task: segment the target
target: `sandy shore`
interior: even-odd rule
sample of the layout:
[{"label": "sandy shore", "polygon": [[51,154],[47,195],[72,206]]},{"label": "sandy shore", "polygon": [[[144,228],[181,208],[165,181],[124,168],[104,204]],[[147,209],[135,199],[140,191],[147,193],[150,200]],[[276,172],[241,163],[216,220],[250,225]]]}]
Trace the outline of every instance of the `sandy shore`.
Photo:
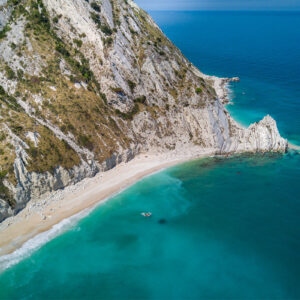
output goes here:
[{"label": "sandy shore", "polygon": [[176,164],[189,160],[214,154],[213,149],[200,152],[199,148],[194,150],[189,149],[188,153],[178,155],[178,153],[152,154],[141,154],[129,162],[120,164],[113,169],[109,171],[97,174],[95,177],[86,179],[75,185],[70,186],[62,190],[53,193],[47,197],[36,200],[31,200],[23,210],[17,215],[9,218],[0,224],[0,256],[10,253],[19,248],[27,241],[35,236],[52,228],[55,224],[84,210],[92,207],[124,189],[146,176]]}]

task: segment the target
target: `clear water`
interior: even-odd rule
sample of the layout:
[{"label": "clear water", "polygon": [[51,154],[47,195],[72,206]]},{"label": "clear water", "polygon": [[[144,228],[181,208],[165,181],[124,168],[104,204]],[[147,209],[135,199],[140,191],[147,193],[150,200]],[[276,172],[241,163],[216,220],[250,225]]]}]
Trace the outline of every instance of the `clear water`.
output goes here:
[{"label": "clear water", "polygon": [[275,118],[281,133],[291,141],[300,145],[300,119],[299,115],[300,107],[300,11],[296,12],[152,12],[152,15],[166,34],[182,51],[185,55],[190,60],[205,73],[225,77],[239,76],[242,81],[232,86],[234,94],[234,106],[228,106],[229,111],[242,124],[247,125],[260,119],[268,113]]},{"label": "clear water", "polygon": [[[169,169],[144,179],[96,209],[69,229],[0,274],[0,299],[213,299],[300,299],[300,187],[299,183],[300,155],[292,151],[285,155],[274,154],[223,158],[209,158],[190,162]],[[205,72],[222,76],[240,76],[242,81],[234,86],[234,105],[228,108],[245,125],[268,112],[277,119],[280,129],[286,137],[299,143],[299,110],[300,14],[290,13],[260,13],[164,12],[152,14],[171,39],[182,49],[184,54]],[[153,211],[153,217],[146,219],[139,214],[143,211]]]}]

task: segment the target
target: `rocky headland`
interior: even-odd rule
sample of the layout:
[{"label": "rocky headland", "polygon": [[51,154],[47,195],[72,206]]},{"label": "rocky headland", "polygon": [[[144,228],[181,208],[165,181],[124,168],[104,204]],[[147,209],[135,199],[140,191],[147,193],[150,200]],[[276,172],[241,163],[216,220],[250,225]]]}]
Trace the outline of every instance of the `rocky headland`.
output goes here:
[{"label": "rocky headland", "polygon": [[130,0],[88,0],[0,0],[0,218],[0,222],[22,210],[30,200],[40,203],[56,191],[112,169],[118,165],[130,161],[139,155],[147,153],[188,158],[211,154],[229,154],[247,152],[287,151],[288,143],[279,134],[275,121],[269,116],[245,129],[230,116],[224,105],[228,102],[228,83],[239,79],[219,78],[205,75],[192,65],[162,32],[149,15]]}]

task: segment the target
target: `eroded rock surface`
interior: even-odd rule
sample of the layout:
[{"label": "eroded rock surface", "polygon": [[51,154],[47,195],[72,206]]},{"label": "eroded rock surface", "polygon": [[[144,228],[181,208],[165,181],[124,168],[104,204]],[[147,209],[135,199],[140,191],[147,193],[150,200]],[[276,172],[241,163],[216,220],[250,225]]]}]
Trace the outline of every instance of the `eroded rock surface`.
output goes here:
[{"label": "eroded rock surface", "polygon": [[0,221],[22,209],[29,200],[77,182],[98,172],[107,170],[124,161],[128,161],[141,152],[187,151],[192,148],[209,149],[216,153],[227,153],[269,151],[287,151],[287,141],[281,138],[274,120],[269,116],[247,128],[241,126],[231,118],[224,105],[228,100],[227,85],[231,79],[206,76],[193,66],[165,36],[147,13],[142,10],[132,1],[114,0],[91,1],[81,0],[33,0],[7,1],[1,0],[0,5],[0,207]]}]

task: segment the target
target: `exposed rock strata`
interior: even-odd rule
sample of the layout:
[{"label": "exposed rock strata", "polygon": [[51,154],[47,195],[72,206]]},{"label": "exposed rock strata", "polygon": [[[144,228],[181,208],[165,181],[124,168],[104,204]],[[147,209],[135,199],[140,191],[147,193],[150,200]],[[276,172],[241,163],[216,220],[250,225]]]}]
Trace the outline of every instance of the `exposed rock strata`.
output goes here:
[{"label": "exposed rock strata", "polygon": [[[0,171],[8,171],[0,183],[9,191],[15,201],[13,205],[6,200],[0,200],[0,221],[22,209],[29,200],[64,187],[114,167],[118,163],[132,159],[137,153],[149,151],[153,152],[182,151],[196,146],[200,149],[212,149],[216,153],[228,153],[270,151],[287,151],[287,141],[280,137],[275,121],[269,116],[245,129],[232,119],[224,106],[228,101],[227,83],[239,80],[206,76],[192,65],[164,35],[151,18],[132,1],[112,0],[95,1],[94,9],[86,0],[21,0],[25,10],[18,9],[9,25],[10,29],[0,41],[0,62],[5,72],[0,71],[0,84],[3,88],[1,98],[0,121],[0,144],[7,158],[7,163],[0,164]],[[0,31],[7,23],[15,6],[3,0],[0,15]],[[37,21],[32,17],[33,11],[38,17]],[[48,166],[45,161],[54,161]]]}]

